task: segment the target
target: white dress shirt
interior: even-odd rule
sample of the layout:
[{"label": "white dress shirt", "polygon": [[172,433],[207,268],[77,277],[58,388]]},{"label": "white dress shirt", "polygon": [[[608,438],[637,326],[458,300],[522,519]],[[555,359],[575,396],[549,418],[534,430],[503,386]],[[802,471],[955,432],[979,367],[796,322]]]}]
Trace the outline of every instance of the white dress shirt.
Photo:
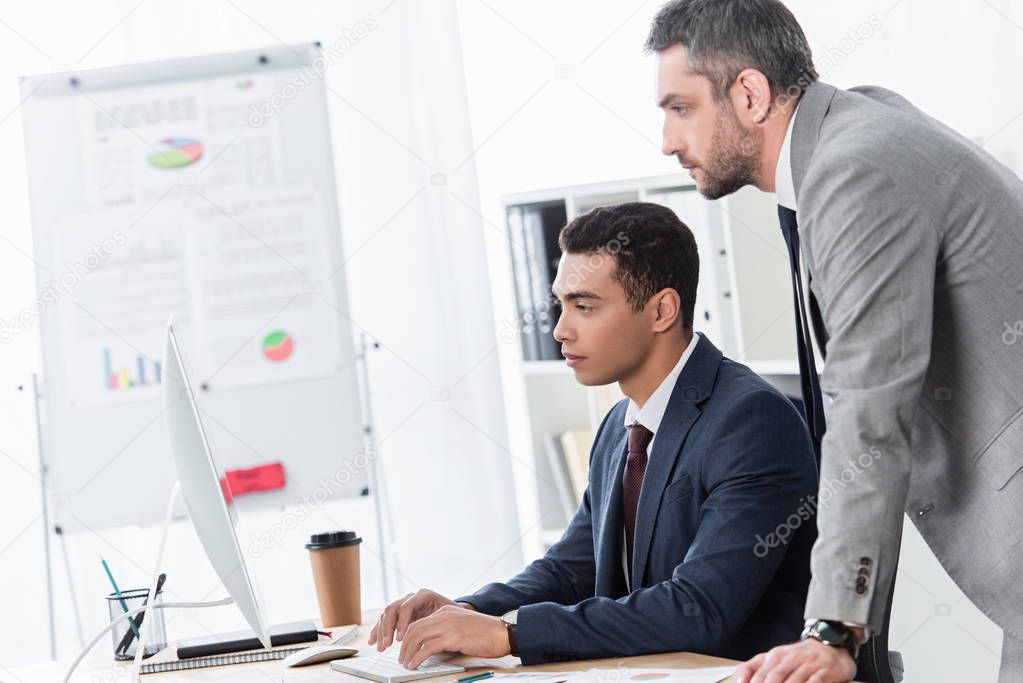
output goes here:
[{"label": "white dress shirt", "polygon": [[[673,368],[663,380],[641,408],[630,398],[624,421],[625,428],[637,423],[641,424],[654,434],[647,447],[648,460],[657,436],[657,432],[678,379],[687,361],[692,354],[699,340],[700,334],[694,333],[690,342]],[[623,522],[622,537],[622,565],[628,591],[631,592],[630,568],[628,564],[627,542]]]},{"label": "white dress shirt", "polygon": [[775,180],[777,203],[794,211],[798,211],[791,164],[791,141],[795,119],[799,105],[798,103],[789,120],[787,130],[776,166]]}]

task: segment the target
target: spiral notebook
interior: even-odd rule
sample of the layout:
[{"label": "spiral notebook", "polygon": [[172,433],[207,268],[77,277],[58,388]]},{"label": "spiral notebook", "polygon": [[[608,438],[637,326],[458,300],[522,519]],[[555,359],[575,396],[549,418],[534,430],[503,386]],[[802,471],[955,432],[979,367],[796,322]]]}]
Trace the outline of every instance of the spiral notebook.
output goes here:
[{"label": "spiral notebook", "polygon": [[[143,674],[157,673],[250,663],[280,660],[295,652],[307,648],[308,644],[297,646],[288,646],[278,647],[268,650],[263,649],[181,659],[176,656],[176,649],[169,646],[149,660],[142,663],[139,671]],[[343,644],[355,638],[358,633],[358,627],[353,627],[349,630],[337,629],[345,632],[333,641],[336,644]]]},{"label": "spiral notebook", "polygon": [[142,674],[158,673],[171,671],[186,670],[283,659],[290,654],[306,648],[302,647],[288,647],[270,650],[261,650],[185,659],[171,659],[159,662],[148,662],[142,664],[140,670]]}]

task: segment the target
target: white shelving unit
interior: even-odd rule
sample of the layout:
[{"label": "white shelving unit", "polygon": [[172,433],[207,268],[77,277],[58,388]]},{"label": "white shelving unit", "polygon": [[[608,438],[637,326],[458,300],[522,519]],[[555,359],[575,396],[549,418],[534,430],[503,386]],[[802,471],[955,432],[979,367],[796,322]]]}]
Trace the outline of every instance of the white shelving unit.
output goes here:
[{"label": "white shelving unit", "polygon": [[[694,328],[708,336],[727,356],[745,363],[791,395],[799,392],[787,254],[781,237],[774,198],[749,188],[714,203],[703,198],[689,180],[677,174],[551,189],[505,196],[503,200],[505,218],[514,207],[563,204],[567,221],[597,206],[630,201],[652,201],[672,208],[694,233],[700,251],[701,269]],[[526,360],[519,340],[501,347],[503,367],[511,369],[509,397],[523,405],[510,405],[508,422],[513,444],[517,436],[524,452],[516,453],[514,472],[525,559],[538,556],[557,540],[574,510],[574,501],[559,500],[543,445],[545,435],[581,428],[596,429],[607,412],[622,396],[616,385],[588,388],[577,383],[571,370],[560,360]],[[510,288],[508,300],[515,301],[515,283],[512,275],[507,282],[493,284]],[[505,250],[508,273],[514,273],[511,243]],[[514,304],[502,317],[515,320],[517,312]],[[506,233],[514,234],[506,220]]]}]

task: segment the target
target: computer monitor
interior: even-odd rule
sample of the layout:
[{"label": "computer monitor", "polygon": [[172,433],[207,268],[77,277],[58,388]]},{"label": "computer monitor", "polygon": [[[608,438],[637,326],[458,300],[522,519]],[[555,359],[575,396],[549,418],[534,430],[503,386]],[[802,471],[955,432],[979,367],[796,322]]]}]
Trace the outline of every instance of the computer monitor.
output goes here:
[{"label": "computer monitor", "polygon": [[271,646],[267,625],[236,535],[234,517],[224,498],[217,467],[212,454],[195,397],[184,364],[171,319],[168,323],[162,377],[163,401],[169,438],[183,496],[190,518],[207,556],[234,602],[265,648]]}]

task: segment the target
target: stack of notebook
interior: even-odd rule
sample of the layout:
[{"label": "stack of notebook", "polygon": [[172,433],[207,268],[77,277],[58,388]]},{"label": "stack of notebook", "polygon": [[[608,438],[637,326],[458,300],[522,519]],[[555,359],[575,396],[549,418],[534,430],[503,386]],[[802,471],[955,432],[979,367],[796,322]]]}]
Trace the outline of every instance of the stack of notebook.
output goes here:
[{"label": "stack of notebook", "polygon": [[[319,635],[314,622],[297,622],[270,627],[272,649],[266,650],[250,630],[208,637],[180,641],[176,648],[169,647],[143,662],[140,672],[144,674],[221,666],[245,663],[278,660],[307,647],[318,639]],[[358,630],[353,627],[344,637],[338,639],[338,644],[356,636]]]}]

